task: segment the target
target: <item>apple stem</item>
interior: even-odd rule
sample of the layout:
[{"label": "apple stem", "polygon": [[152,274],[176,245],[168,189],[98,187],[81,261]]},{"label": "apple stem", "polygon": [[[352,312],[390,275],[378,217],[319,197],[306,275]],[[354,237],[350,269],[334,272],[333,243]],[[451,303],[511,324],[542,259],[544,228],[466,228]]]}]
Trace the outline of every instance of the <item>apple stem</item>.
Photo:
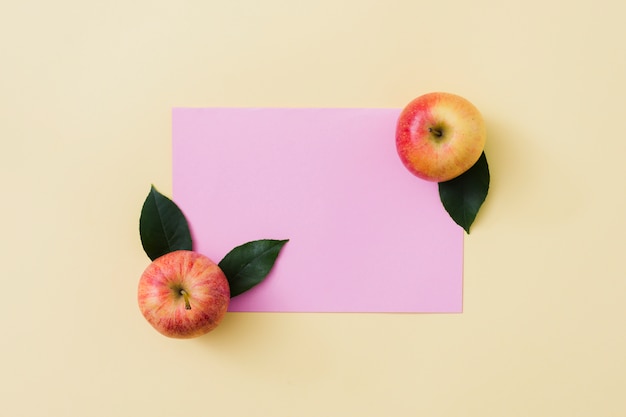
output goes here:
[{"label": "apple stem", "polygon": [[440,129],[437,129],[429,128],[429,132],[430,132],[436,135],[434,136],[441,137],[443,133],[442,132]]},{"label": "apple stem", "polygon": [[185,309],[190,311],[191,307],[188,293],[183,289],[182,290],[181,288],[180,293],[183,297],[185,302]]}]

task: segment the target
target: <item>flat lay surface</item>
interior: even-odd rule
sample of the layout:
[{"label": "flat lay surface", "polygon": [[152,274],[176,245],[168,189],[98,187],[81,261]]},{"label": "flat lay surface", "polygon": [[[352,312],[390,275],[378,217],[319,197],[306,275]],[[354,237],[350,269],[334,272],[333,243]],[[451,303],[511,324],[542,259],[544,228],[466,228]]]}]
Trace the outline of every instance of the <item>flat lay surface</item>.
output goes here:
[{"label": "flat lay surface", "polygon": [[[4,296],[0,308],[0,415],[23,417],[134,416],[164,417],[202,415],[257,416],[370,416],[569,417],[626,415],[626,343],[625,190],[626,118],[625,4],[617,1],[560,0],[515,2],[442,0],[437,2],[393,1],[118,1],[102,2],[25,0],[0,7],[0,170],[3,190],[1,255]],[[137,304],[137,282],[150,261],[141,247],[138,225],[142,204],[152,183],[164,194],[177,196],[172,113],[178,108],[386,109],[397,112],[415,97],[433,91],[446,91],[468,98],[485,117],[491,188],[468,236],[461,232],[463,247],[462,313],[387,313],[227,312],[218,328],[197,339],[177,340],[161,336],[145,321]],[[277,224],[255,222],[245,227],[253,237],[233,235],[230,242],[202,243],[202,250],[218,261],[224,248],[276,231],[276,239],[287,238]],[[418,194],[423,184],[404,169],[398,157],[398,183],[383,192],[390,196],[413,183]],[[325,276],[343,286],[342,273],[328,270]],[[328,259],[322,255],[310,268],[318,273]],[[389,132],[388,157],[395,152],[394,132]],[[374,195],[355,192],[354,197],[372,203]],[[297,246],[285,245],[284,258]]]}]

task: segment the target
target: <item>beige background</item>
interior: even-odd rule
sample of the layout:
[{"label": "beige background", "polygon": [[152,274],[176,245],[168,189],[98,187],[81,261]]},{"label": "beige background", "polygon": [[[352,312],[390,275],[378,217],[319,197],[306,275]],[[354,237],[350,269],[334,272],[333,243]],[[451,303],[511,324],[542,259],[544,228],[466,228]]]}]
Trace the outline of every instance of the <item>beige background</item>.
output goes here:
[{"label": "beige background", "polygon": [[[0,305],[0,414],[4,416],[417,416],[626,416],[626,341],[625,194],[626,115],[626,6],[619,0],[429,1],[318,0],[314,1],[42,1],[4,1],[0,7],[0,164],[3,198],[1,207],[2,301]],[[170,340],[156,333],[142,318],[136,305],[136,283],[147,263],[137,231],[139,210],[151,183],[171,193],[170,108],[186,106],[402,107],[417,94],[442,89],[468,97],[485,113],[489,132],[487,151],[493,180],[489,197],[466,241],[464,313],[457,315],[311,314],[230,314],[214,333],[191,341]]]}]

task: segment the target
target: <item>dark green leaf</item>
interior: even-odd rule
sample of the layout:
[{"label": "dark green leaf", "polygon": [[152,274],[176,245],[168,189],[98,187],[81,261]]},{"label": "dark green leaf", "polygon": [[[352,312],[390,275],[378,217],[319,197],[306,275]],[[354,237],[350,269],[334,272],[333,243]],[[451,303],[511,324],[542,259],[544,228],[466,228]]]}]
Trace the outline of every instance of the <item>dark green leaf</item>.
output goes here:
[{"label": "dark green leaf", "polygon": [[250,289],[262,281],[269,273],[273,266],[280,251],[288,240],[258,240],[246,243],[231,250],[218,264],[226,276],[230,286],[231,297],[234,297]]},{"label": "dark green leaf", "polygon": [[178,206],[172,200],[159,193],[153,185],[143,205],[140,218],[140,235],[143,247],[147,255],[153,260],[167,253],[179,250],[192,250],[192,240],[187,221]]},{"label": "dark green leaf", "polygon": [[439,183],[439,194],[444,207],[454,221],[464,229],[469,234],[470,228],[479,210],[487,195],[490,181],[490,175],[487,160],[484,151],[478,160],[469,170],[457,177],[451,180]]}]

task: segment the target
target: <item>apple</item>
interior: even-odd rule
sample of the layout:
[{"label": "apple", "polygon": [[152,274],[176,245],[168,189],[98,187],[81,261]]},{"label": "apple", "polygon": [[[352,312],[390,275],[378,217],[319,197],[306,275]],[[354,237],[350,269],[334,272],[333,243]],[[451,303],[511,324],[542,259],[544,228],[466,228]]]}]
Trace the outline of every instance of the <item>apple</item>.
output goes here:
[{"label": "apple", "polygon": [[227,311],[230,300],[230,288],[226,277],[222,270],[209,258],[196,252],[185,250],[178,250],[166,254],[155,259],[143,272],[138,285],[138,303],[143,316],[157,331],[166,336],[174,338],[191,338],[203,335],[217,327]]},{"label": "apple", "polygon": [[433,92],[416,98],[404,108],[398,119],[396,133],[396,147],[401,160],[408,170],[417,176],[425,180],[440,182],[447,181],[461,175],[477,162],[483,151],[486,139],[486,130],[484,120],[478,109],[466,99],[457,95],[443,92]]}]

